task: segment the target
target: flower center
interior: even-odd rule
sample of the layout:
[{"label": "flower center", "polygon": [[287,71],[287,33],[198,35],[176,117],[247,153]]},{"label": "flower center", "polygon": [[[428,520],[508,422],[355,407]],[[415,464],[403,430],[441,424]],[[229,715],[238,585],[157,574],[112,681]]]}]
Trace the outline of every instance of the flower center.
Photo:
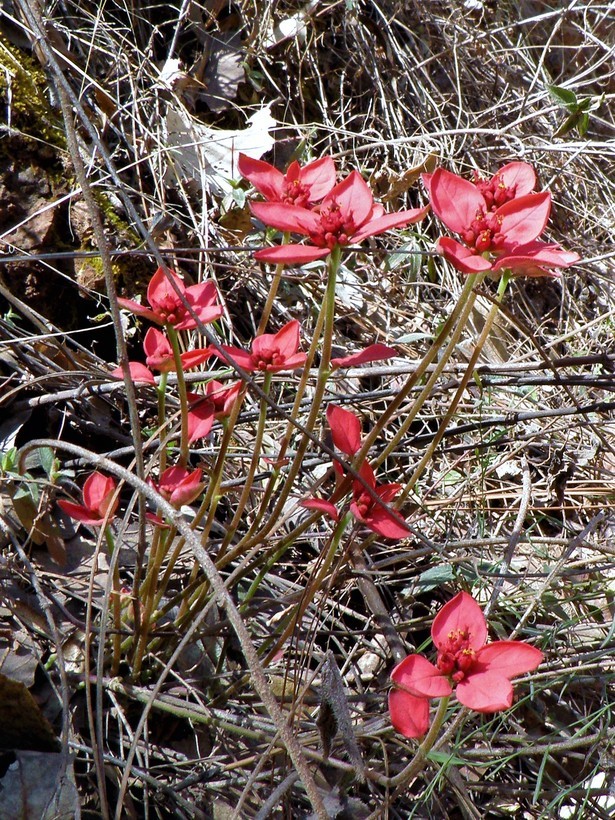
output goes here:
[{"label": "flower center", "polygon": [[499,173],[496,173],[492,179],[488,180],[481,179],[475,171],[475,176],[474,183],[483,196],[490,211],[494,211],[502,205],[516,197],[516,185],[510,186],[506,186],[502,177]]},{"label": "flower center", "polygon": [[332,249],[337,245],[345,245],[349,244],[351,236],[356,232],[356,226],[351,218],[344,219],[340,207],[338,203],[333,202],[323,208],[320,212],[320,223],[319,230],[309,235],[312,241],[312,243],[320,247],[327,247]]},{"label": "flower center", "polygon": [[278,351],[272,351],[263,355],[262,352],[254,361],[255,369],[260,370],[267,370],[273,367],[279,366],[285,364],[285,357],[281,355]]},{"label": "flower center", "polygon": [[179,300],[175,293],[167,292],[157,298],[156,302],[155,311],[166,324],[176,325],[184,319],[186,314],[186,310]]},{"label": "flower center", "polygon": [[484,209],[480,208],[476,213],[475,218],[463,234],[463,239],[467,246],[476,250],[479,254],[491,249],[502,239],[501,232],[502,218],[491,213],[485,213]]},{"label": "flower center", "polygon": [[290,180],[284,179],[284,192],[282,198],[283,202],[306,208],[310,203],[310,188],[301,183],[299,179]]},{"label": "flower center", "polygon": [[436,665],[443,674],[450,677],[457,683],[463,680],[475,663],[476,654],[474,649],[470,646],[469,634],[467,630],[452,630],[448,634],[445,642],[439,651]]},{"label": "flower center", "polygon": [[361,518],[365,518],[368,514],[373,504],[372,498],[370,496],[367,492],[363,491],[355,500],[355,504],[358,512]]}]

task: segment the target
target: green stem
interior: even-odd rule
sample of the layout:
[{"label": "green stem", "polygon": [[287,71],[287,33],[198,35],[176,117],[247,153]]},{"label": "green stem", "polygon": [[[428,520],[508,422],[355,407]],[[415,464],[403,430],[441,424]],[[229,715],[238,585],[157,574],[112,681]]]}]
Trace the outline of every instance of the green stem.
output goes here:
[{"label": "green stem", "polygon": [[[157,388],[158,396],[158,424],[159,430],[163,431],[166,419],[166,392],[168,377],[168,372],[163,372]],[[167,454],[165,445],[160,448],[159,465],[159,472],[162,473],[166,467],[166,458]]]},{"label": "green stem", "polygon": [[177,374],[177,388],[180,404],[181,431],[180,440],[180,454],[179,465],[185,467],[188,461],[189,453],[188,428],[188,404],[186,386],[181,359],[181,354],[178,335],[176,329],[171,325],[167,323],[166,328],[168,336],[173,352],[175,366]]},{"label": "green stem", "polygon": [[112,532],[109,526],[107,526],[104,533],[108,551],[109,561],[112,568],[112,602],[113,624],[114,631],[113,638],[112,667],[111,666],[112,676],[116,676],[118,674],[121,657],[122,640],[121,627],[121,610],[120,587],[118,556],[115,555],[115,544]]},{"label": "green stem", "polygon": [[[476,364],[495,321],[511,275],[507,272],[502,275],[496,296],[461,381],[443,419],[440,423],[437,432],[406,485],[403,492],[398,498],[399,504],[412,490],[442,439],[465,391],[470,380],[473,376]],[[381,458],[385,458],[389,450],[396,446],[401,437],[398,433],[395,437],[395,443],[391,442],[387,447]],[[401,435],[405,435],[405,429]],[[402,427],[406,427],[405,423]]]},{"label": "green stem", "polygon": [[[227,532],[220,549],[222,553],[229,544],[233,537],[239,524],[244,516],[245,508],[253,488],[253,480],[261,455],[262,443],[266,425],[268,404],[263,396],[260,403],[258,426],[253,447],[253,453],[249,469],[245,479],[244,487],[231,523],[227,528]],[[263,393],[268,397],[273,373],[266,371],[263,386]]]},{"label": "green stem", "polygon": [[353,465],[358,468],[369,450],[394,413],[401,405],[412,389],[423,376],[450,334],[448,342],[435,367],[418,397],[413,401],[411,407],[398,431],[381,454],[375,460],[372,466],[376,467],[384,461],[405,435],[427,399],[456,348],[473,308],[476,297],[474,290],[484,279],[484,273],[468,276],[453,312],[436,340],[413,375],[409,378],[401,392],[378,420],[366,438],[360,452],[356,456]]},{"label": "green stem", "polygon": [[171,539],[171,533],[156,526],[151,548],[146,576],[140,590],[139,603],[141,608],[140,615],[140,629],[136,645],[133,654],[132,666],[133,676],[139,678],[152,624],[152,616],[155,606],[158,577],[167,546]]},{"label": "green stem", "polygon": [[[322,308],[319,318],[324,317],[324,326],[322,338],[322,347],[316,386],[309,415],[305,425],[307,432],[312,432],[322,413],[322,403],[327,382],[331,372],[330,365],[335,315],[335,294],[337,277],[340,265],[342,247],[336,246],[331,252],[328,259],[328,279]],[[284,485],[278,496],[276,505],[264,527],[254,535],[248,532],[241,543],[244,550],[261,541],[279,519],[289,496],[293,489],[295,480],[302,466],[303,459],[310,441],[308,437],[303,435],[284,481]],[[305,366],[301,385],[305,384],[309,375],[309,369],[318,341],[318,330],[322,324],[319,320]],[[300,397],[298,394],[290,418],[296,418],[300,408]],[[290,439],[290,425],[283,442],[287,444]]]},{"label": "green stem", "polygon": [[[264,308],[256,334],[257,336],[263,334],[267,326],[272,310],[281,280],[282,273],[285,267],[284,263],[279,263],[275,268],[271,285]],[[290,237],[290,232],[285,231],[282,237],[282,244],[288,244]]]},{"label": "green stem", "polygon": [[307,608],[320,588],[330,570],[342,536],[353,516],[348,512],[338,521],[332,534],[329,546],[323,560],[322,566],[315,577],[308,585],[295,612],[276,641],[274,647],[269,650],[263,662],[267,666],[292,633],[301,620]]}]

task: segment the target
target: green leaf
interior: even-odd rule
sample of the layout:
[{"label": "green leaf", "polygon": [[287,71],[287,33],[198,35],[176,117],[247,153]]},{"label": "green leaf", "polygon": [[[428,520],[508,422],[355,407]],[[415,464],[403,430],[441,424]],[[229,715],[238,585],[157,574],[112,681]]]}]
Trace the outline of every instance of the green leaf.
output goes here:
[{"label": "green leaf", "polygon": [[429,591],[436,588],[441,585],[449,582],[454,579],[454,573],[452,565],[448,564],[442,564],[430,568],[419,575],[418,584],[422,591]]},{"label": "green leaf", "polygon": [[17,460],[17,447],[13,447],[0,455],[0,472],[5,473],[11,473],[16,472]]},{"label": "green leaf", "polygon": [[439,765],[443,765],[450,764],[458,766],[467,766],[468,761],[456,755],[447,752],[443,752],[435,750],[431,750],[427,755],[427,759]]},{"label": "green leaf", "polygon": [[56,471],[56,461],[53,450],[48,447],[37,448],[41,465],[49,479]]},{"label": "green leaf", "polygon": [[575,93],[569,89],[554,85],[549,85],[547,89],[552,98],[559,104],[568,108],[572,113],[576,110],[577,102],[577,97]]},{"label": "green leaf", "polygon": [[559,128],[554,132],[553,137],[561,137],[570,132],[573,128],[577,127],[582,115],[576,112],[569,115]]},{"label": "green leaf", "polygon": [[577,126],[577,130],[580,137],[585,136],[589,126],[589,113],[583,113],[580,118]]}]

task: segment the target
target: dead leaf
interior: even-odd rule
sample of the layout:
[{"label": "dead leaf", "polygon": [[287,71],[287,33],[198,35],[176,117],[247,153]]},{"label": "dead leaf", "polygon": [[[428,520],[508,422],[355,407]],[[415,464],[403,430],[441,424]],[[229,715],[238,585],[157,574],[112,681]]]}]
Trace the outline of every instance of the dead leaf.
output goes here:
[{"label": "dead leaf", "polygon": [[208,35],[210,45],[208,57],[203,77],[203,81],[206,88],[202,98],[212,112],[220,112],[230,107],[230,101],[234,100],[237,95],[238,86],[245,78],[245,70],[244,66],[245,54],[241,44],[241,35],[239,31],[233,32],[221,32],[214,35]]},{"label": "dead leaf", "polygon": [[169,150],[169,167],[170,175],[180,179],[187,177],[196,181],[200,188],[218,196],[223,196],[233,189],[232,181],[241,179],[237,166],[239,152],[257,160],[273,147],[274,141],[269,132],[277,124],[271,115],[270,106],[265,106],[250,117],[248,128],[236,130],[215,129],[205,125],[190,116],[187,111],[170,107],[166,119],[166,139]]},{"label": "dead leaf", "polygon": [[365,779],[365,768],[361,753],[354,732],[343,681],[339,672],[333,652],[328,649],[322,670],[321,696],[321,707],[317,723],[321,736],[324,752],[327,757],[334,737],[339,732],[351,762],[355,769],[355,777],[363,783]]},{"label": "dead leaf", "polygon": [[77,820],[81,817],[79,799],[74,777],[73,760],[69,759],[68,766],[64,768],[65,756],[59,753],[49,754],[34,752],[20,751],[0,782],[0,816],[5,820]]},{"label": "dead leaf", "polygon": [[421,174],[434,172],[438,158],[436,154],[429,153],[422,162],[406,170],[400,174],[386,167],[381,169],[374,173],[369,181],[374,190],[383,202],[391,202],[396,200],[417,182]]},{"label": "dead leaf", "polygon": [[[13,649],[8,646],[3,647],[3,642],[0,642],[0,673],[17,682],[21,683],[28,688],[33,685],[38,662],[32,645],[28,646],[21,645],[13,638]],[[27,638],[26,632],[21,634]],[[30,639],[27,643],[31,644]]]},{"label": "dead leaf", "polygon": [[264,46],[268,51],[280,43],[292,38],[298,38],[301,42],[305,41],[307,30],[307,23],[311,14],[318,6],[318,0],[311,0],[305,6],[296,13],[280,20],[277,24],[273,25],[263,41]]},{"label": "dead leaf", "polygon": [[[0,674],[0,748],[8,750],[18,749],[45,752],[57,751],[59,747],[59,742],[51,726],[45,717],[31,694],[24,684]],[[0,811],[0,817],[7,817]]]}]

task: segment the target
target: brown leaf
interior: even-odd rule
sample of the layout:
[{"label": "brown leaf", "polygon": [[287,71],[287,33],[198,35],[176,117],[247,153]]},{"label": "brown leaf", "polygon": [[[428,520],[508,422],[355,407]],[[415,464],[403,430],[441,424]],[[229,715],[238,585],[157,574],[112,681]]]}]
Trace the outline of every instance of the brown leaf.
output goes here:
[{"label": "brown leaf", "polygon": [[4,675],[0,674],[0,748],[8,750],[20,749],[33,751],[50,752],[59,750],[59,742],[52,728],[29,691],[22,683],[12,680]]}]

